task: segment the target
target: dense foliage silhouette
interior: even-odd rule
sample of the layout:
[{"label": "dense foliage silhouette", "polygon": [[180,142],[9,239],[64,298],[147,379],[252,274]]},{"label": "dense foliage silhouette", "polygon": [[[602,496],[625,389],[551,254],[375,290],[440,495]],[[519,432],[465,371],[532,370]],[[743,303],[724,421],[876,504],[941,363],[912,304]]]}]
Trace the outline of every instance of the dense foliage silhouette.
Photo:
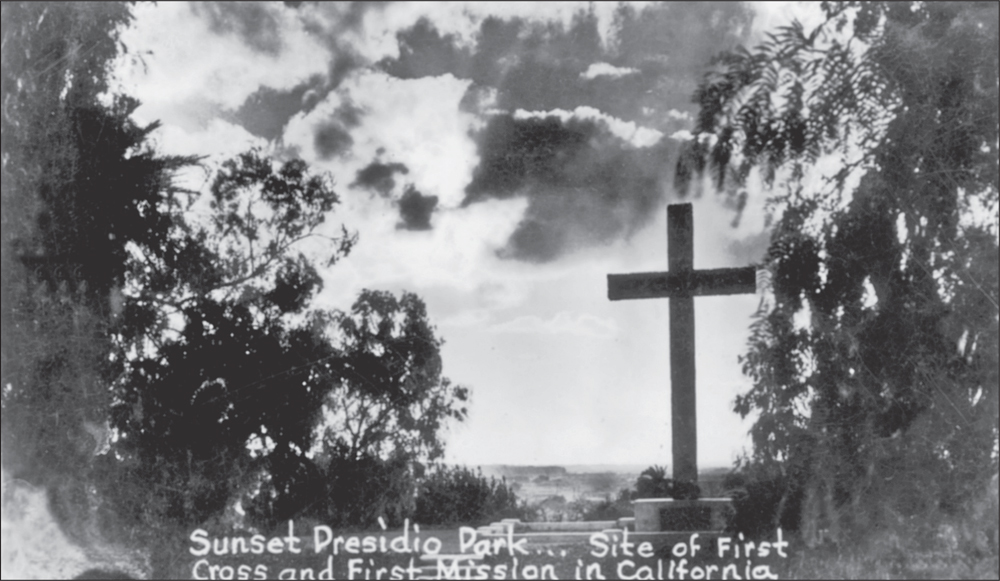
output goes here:
[{"label": "dense foliage silhouette", "polygon": [[[757,313],[743,367],[754,386],[736,400],[736,410],[745,417],[757,413],[751,432],[754,448],[743,468],[758,482],[770,525],[802,524],[808,541],[849,539],[853,532],[903,526],[918,515],[958,515],[982,495],[997,469],[998,413],[998,281],[997,212],[998,144],[997,5],[972,3],[824,3],[827,20],[811,32],[797,23],[779,30],[756,48],[722,55],[695,95],[701,109],[694,138],[678,163],[678,186],[691,190],[705,184],[708,176],[742,209],[756,179],[765,186],[769,209],[779,215],[765,262],[773,274],[774,302]],[[826,180],[816,180],[817,166],[833,158],[840,169]]]}]

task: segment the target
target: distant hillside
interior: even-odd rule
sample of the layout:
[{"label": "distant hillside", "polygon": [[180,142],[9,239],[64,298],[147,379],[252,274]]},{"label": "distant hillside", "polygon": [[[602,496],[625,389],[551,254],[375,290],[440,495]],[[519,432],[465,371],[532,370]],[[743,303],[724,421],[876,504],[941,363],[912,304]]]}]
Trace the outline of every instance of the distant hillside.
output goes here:
[{"label": "distant hillside", "polygon": [[[631,464],[580,464],[540,466],[498,464],[480,466],[484,475],[488,476],[513,478],[518,477],[533,477],[544,475],[551,477],[564,476],[568,474],[597,474],[608,473],[622,475],[633,475],[637,476],[651,465]],[[720,478],[730,471],[732,467],[702,467],[699,471],[701,478]],[[670,473],[669,465],[666,472]]]},{"label": "distant hillside", "polygon": [[[617,498],[622,490],[633,490],[640,474],[648,465],[605,464],[556,466],[535,466],[496,464],[479,467],[485,477],[504,478],[521,499],[539,507],[546,502],[564,503],[580,500],[594,502]],[[700,469],[699,484],[704,496],[712,497],[722,495],[722,479],[732,469],[712,467]]]},{"label": "distant hillside", "polygon": [[503,477],[510,478],[527,477],[529,478],[544,475],[551,478],[567,475],[567,468],[560,466],[531,466],[509,465],[488,465],[480,467],[485,476]]},{"label": "distant hillside", "polygon": [[639,474],[642,470],[646,469],[649,465],[631,464],[575,464],[571,465],[566,465],[567,472],[581,474],[604,473],[627,474]]}]

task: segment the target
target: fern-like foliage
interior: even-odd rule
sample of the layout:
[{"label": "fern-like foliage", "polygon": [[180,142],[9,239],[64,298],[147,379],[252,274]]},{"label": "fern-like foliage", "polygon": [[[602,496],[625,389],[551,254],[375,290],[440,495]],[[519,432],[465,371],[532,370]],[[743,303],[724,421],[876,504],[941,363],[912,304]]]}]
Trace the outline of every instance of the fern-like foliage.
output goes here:
[{"label": "fern-like foliage", "polygon": [[[736,399],[737,413],[758,416],[751,431],[755,449],[748,465],[764,469],[786,488],[775,510],[798,513],[777,515],[771,522],[801,522],[809,538],[824,530],[832,537],[900,523],[916,514],[960,513],[997,470],[998,414],[998,242],[998,16],[996,3],[825,3],[826,21],[810,32],[797,23],[780,29],[751,51],[742,50],[720,56],[694,96],[701,107],[696,134],[679,160],[678,186],[685,190],[708,183],[744,201],[755,169],[774,208],[781,210],[765,261],[772,274],[774,299],[758,312],[742,364],[754,387]],[[834,167],[816,180],[820,165]]]},{"label": "fern-like foliage", "polygon": [[[866,155],[883,136],[885,127],[901,102],[869,49],[873,32],[856,25],[854,35],[844,35],[848,5],[827,6],[828,20],[809,32],[797,21],[777,29],[752,51],[743,48],[719,55],[693,97],[700,107],[694,134],[698,137],[688,143],[680,157],[674,185],[684,193],[691,188],[694,178],[709,172],[717,188],[735,192],[744,185],[753,168],[759,168],[765,185],[772,186],[780,169],[789,169],[794,180],[802,177],[804,168],[815,163],[821,155],[835,151],[850,155],[853,151],[862,156],[853,163],[871,161]],[[846,173],[837,180],[842,189]],[[879,9],[868,5],[866,12]]]}]

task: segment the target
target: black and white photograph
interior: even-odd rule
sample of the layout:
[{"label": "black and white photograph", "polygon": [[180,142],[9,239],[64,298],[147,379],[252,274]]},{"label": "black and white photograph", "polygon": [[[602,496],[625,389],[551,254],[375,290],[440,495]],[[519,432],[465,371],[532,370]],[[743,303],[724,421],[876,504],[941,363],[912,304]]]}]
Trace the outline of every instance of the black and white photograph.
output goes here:
[{"label": "black and white photograph", "polygon": [[1000,451],[1000,40],[995,2],[2,2],[2,578],[10,579],[997,579]]}]

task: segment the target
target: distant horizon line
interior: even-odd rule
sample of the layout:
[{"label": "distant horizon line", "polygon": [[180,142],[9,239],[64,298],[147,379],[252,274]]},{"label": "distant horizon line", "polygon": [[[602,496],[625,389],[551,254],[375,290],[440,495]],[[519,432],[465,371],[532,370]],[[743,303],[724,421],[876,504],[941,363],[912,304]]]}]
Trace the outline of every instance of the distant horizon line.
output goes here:
[{"label": "distant horizon line", "polygon": [[[477,463],[445,462],[445,464],[453,466],[464,466],[485,468],[490,467],[540,468],[547,468],[558,467],[568,469],[576,467],[589,467],[589,468],[600,467],[638,468],[642,470],[649,467],[656,466],[661,466],[668,470],[672,465],[666,463],[662,464],[652,463],[653,464],[637,463],[607,463],[603,462],[593,463],[513,463],[506,462]],[[719,465],[713,464],[699,467],[699,472],[707,470],[732,469],[733,465]]]}]

